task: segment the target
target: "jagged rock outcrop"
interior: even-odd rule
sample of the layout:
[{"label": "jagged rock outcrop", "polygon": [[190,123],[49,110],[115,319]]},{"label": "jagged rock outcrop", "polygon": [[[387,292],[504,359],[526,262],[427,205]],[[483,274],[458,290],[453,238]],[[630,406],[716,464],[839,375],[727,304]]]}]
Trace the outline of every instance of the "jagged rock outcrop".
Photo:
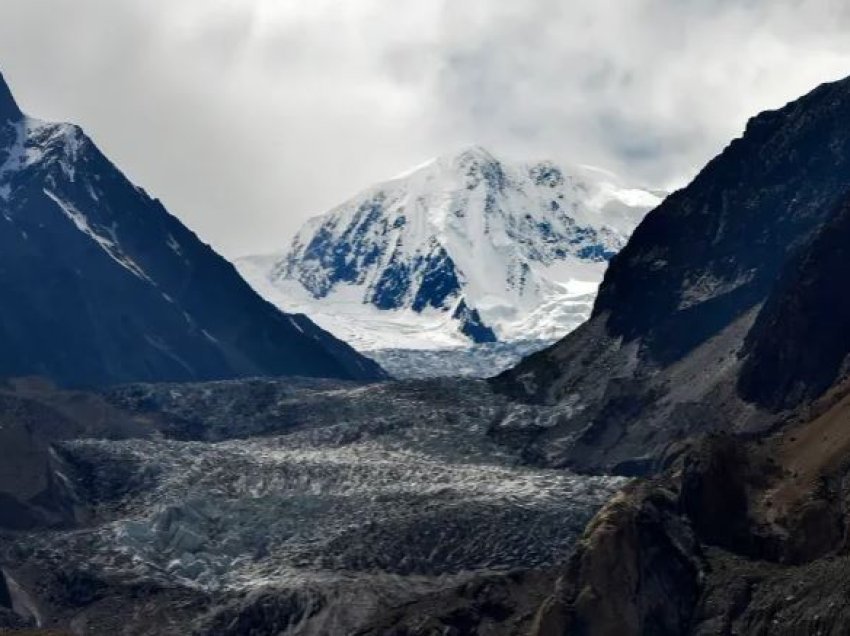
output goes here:
[{"label": "jagged rock outcrop", "polygon": [[500,575],[481,577],[450,590],[428,595],[404,606],[391,609],[373,619],[370,627],[356,632],[356,636],[441,636],[448,633],[454,636],[527,636],[537,609],[546,598],[556,580],[557,571],[553,569],[539,570],[520,570]]},{"label": "jagged rock outcrop", "polygon": [[667,636],[683,634],[690,622],[699,593],[704,566],[698,542],[690,525],[679,514],[676,495],[660,485],[639,484],[625,490],[608,503],[589,525],[573,556],[555,587],[555,593],[541,605],[529,631],[535,636],[560,636],[564,634],[588,636],[624,636],[644,634]]},{"label": "jagged rock outcrop", "polygon": [[[694,443],[678,460],[669,473],[656,481],[635,483],[609,502],[589,525],[552,595],[541,605],[532,633],[538,636],[636,635],[705,636],[712,634],[846,634],[850,619],[846,598],[848,587],[843,573],[850,562],[846,533],[848,525],[848,436],[843,430],[849,410],[846,386],[842,395],[817,406],[825,411],[813,419],[795,423],[776,435],[746,443],[732,436],[714,436]],[[824,452],[827,439],[834,452]]]}]

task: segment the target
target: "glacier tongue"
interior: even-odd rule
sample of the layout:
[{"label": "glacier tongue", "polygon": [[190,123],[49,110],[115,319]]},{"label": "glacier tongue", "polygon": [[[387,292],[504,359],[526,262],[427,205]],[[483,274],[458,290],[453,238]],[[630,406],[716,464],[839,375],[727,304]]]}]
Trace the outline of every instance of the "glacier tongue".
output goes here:
[{"label": "glacier tongue", "polygon": [[657,193],[629,187],[608,172],[584,166],[563,168],[551,162],[509,163],[496,158],[484,148],[474,147],[455,154],[440,157],[363,192],[324,215],[309,220],[282,254],[248,257],[236,261],[241,273],[263,296],[285,310],[305,313],[326,329],[363,351],[390,349],[429,349],[466,346],[473,342],[529,340],[550,341],[561,337],[586,320],[609,258],[619,250],[647,211],[662,201]]},{"label": "glacier tongue", "polygon": [[[203,384],[133,385],[114,390],[109,399],[129,409],[154,409],[168,422],[175,439],[79,440],[62,444],[61,455],[71,468],[67,479],[76,497],[97,509],[98,522],[91,527],[21,540],[25,552],[52,551],[114,580],[149,580],[207,590],[246,590],[265,585],[296,588],[312,582],[359,578],[360,574],[432,577],[552,564],[563,556],[592,513],[623,481],[617,477],[581,477],[565,471],[522,466],[515,451],[492,439],[490,427],[517,414],[530,425],[541,425],[553,416],[547,409],[509,404],[480,381],[448,380],[363,385],[325,381],[252,380]],[[204,429],[186,423],[203,416]]]},{"label": "glacier tongue", "polygon": [[[575,475],[569,471],[526,465],[521,446],[510,441],[546,429],[563,417],[563,408],[513,403],[480,380],[441,379],[366,384],[314,379],[257,379],[204,383],[124,385],[107,392],[76,413],[86,422],[93,403],[111,404],[144,438],[67,440],[53,444],[48,476],[62,482],[40,499],[81,521],[80,525],[6,534],[2,570],[20,577],[50,625],[86,625],[86,633],[182,635],[286,634],[292,636],[358,633],[377,616],[437,592],[450,593],[460,585],[530,568],[547,568],[563,560],[596,510],[626,482],[620,477]],[[79,406],[81,393],[55,402]]]}]

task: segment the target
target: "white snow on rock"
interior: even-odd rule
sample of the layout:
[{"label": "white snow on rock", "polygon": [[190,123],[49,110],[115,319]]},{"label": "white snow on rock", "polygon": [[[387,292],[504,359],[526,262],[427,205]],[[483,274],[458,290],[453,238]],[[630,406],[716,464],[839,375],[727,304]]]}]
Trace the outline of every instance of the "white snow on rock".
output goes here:
[{"label": "white snow on rock", "polygon": [[[112,230],[101,227],[101,231],[112,236],[107,237],[92,228],[86,215],[74,207],[70,202],[64,201],[51,191],[44,189],[44,194],[54,202],[62,212],[75,226],[78,230],[91,238],[114,260],[123,267],[139,278],[148,282],[153,282],[137,263],[131,258],[122,252],[118,244],[117,238]],[[174,302],[167,295],[163,295],[170,302]]]},{"label": "white snow on rock", "polygon": [[[629,186],[610,173],[586,166],[561,167],[551,162],[511,163],[498,159],[482,147],[476,147],[438,158],[364,191],[325,214],[308,221],[283,253],[238,259],[237,268],[259,293],[286,311],[304,313],[324,328],[363,351],[394,349],[430,350],[469,346],[473,340],[485,341],[488,329],[499,342],[528,341],[550,342],[564,336],[587,318],[609,258],[619,250],[646,213],[662,201],[660,194]],[[455,315],[463,306],[478,313],[472,329]]]}]

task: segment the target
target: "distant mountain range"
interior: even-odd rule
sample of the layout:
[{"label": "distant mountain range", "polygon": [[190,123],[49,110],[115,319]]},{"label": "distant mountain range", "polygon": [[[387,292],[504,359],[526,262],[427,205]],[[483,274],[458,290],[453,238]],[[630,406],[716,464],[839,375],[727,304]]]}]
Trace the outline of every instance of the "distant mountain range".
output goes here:
[{"label": "distant mountain range", "polygon": [[645,213],[663,200],[661,194],[626,186],[613,174],[587,167],[563,168],[551,162],[509,164],[482,148],[474,147],[430,161],[393,179],[374,186],[328,212],[307,222],[286,250],[274,255],[249,257],[237,261],[237,267],[261,294],[282,308],[304,312],[328,330],[362,350],[393,348],[427,349],[496,341],[553,340],[571,331],[588,316],[595,292],[609,259],[622,247]]},{"label": "distant mountain range", "polygon": [[265,375],[297,375],[365,379],[383,378],[382,369],[300,315],[286,315],[259,297],[227,262],[119,171],[77,126],[39,121],[23,114],[0,77],[0,298],[4,299],[0,320],[0,376],[41,375],[69,385],[94,385],[136,381],[193,380]]}]

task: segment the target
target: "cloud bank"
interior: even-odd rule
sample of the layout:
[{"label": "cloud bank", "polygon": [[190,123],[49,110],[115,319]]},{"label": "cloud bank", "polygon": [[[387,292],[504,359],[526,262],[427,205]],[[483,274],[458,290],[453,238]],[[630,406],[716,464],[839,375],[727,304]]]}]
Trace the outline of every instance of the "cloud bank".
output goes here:
[{"label": "cloud bank", "polygon": [[229,256],[282,248],[300,224],[366,186],[431,157],[477,142],[508,158],[546,158],[602,166],[640,184],[667,188],[681,185],[743,128],[749,115],[781,105],[819,84],[850,74],[850,51],[846,45],[850,7],[836,0],[540,0],[509,2],[498,0],[136,0],[5,0],[0,11],[0,66],[26,112],[39,117],[79,122],[118,165],[214,246]]}]

